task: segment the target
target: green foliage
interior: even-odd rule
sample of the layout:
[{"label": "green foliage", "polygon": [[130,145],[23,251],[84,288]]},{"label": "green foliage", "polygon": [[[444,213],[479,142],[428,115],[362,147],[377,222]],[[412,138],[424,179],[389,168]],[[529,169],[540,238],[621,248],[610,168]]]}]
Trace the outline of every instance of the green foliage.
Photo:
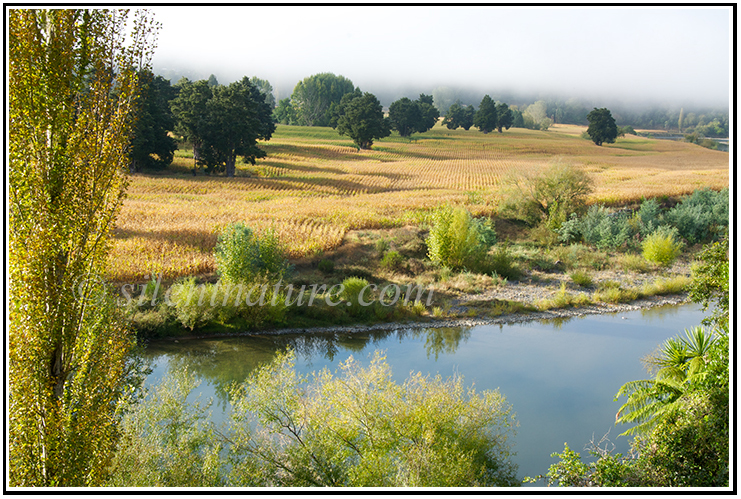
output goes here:
[{"label": "green foliage", "polygon": [[576,270],[569,275],[572,281],[576,284],[582,287],[590,287],[595,283],[590,273],[582,270]]},{"label": "green foliage", "polygon": [[268,106],[272,111],[276,106],[276,101],[275,97],[273,93],[273,88],[268,80],[261,79],[257,77],[252,77],[251,82],[260,92],[264,96],[265,102]]},{"label": "green foliage", "polygon": [[402,270],[404,262],[404,258],[397,250],[393,250],[386,253],[382,259],[381,266],[390,270]]},{"label": "green foliage", "polygon": [[509,129],[513,125],[514,119],[512,112],[509,107],[506,103],[498,103],[497,106],[497,122],[496,127],[499,133],[502,133],[502,128]]},{"label": "green foliage", "polygon": [[579,230],[583,241],[600,249],[617,248],[628,245],[635,233],[635,229],[630,222],[630,214],[623,212],[614,213],[602,206],[595,205],[590,207],[586,214],[579,222]]},{"label": "green foliage", "polygon": [[368,304],[373,300],[372,291],[367,280],[357,277],[349,277],[342,282],[342,291],[339,297],[347,303],[347,309],[351,316],[360,317],[368,315],[373,310],[367,305],[363,305],[363,303]]},{"label": "green foliage", "polygon": [[389,119],[391,127],[399,132],[400,136],[405,137],[410,137],[413,132],[423,133],[431,129],[435,124],[439,116],[439,111],[432,105],[432,97],[421,94],[419,100],[413,101],[406,97],[404,97],[392,103],[389,108]]},{"label": "green foliage", "polygon": [[568,214],[579,213],[583,210],[587,195],[592,191],[592,181],[584,171],[576,167],[558,162],[554,164],[540,174],[534,175],[519,175],[511,177],[507,183],[509,187],[502,205],[502,211],[506,214],[522,220],[530,224],[535,225],[545,220],[551,229],[556,229],[565,221]]},{"label": "green foliage", "polygon": [[111,477],[107,485],[118,487],[219,487],[225,485],[227,471],[224,460],[220,456],[224,443],[219,433],[211,422],[210,401],[203,405],[200,401],[188,402],[188,395],[199,386],[200,382],[195,375],[184,370],[171,369],[165,377],[148,393],[143,401],[128,405],[120,426],[121,438],[119,449],[111,465]]},{"label": "green foliage", "polygon": [[491,241],[495,240],[494,228],[484,222],[476,221],[465,208],[446,205],[436,210],[433,215],[433,225],[426,241],[428,248],[428,256],[433,263],[456,270],[464,269],[475,270],[480,268],[489,250]]},{"label": "green foliage", "polygon": [[[144,12],[137,12],[134,20],[127,19],[127,11],[54,9],[50,10],[11,9],[7,15],[9,131],[8,154],[8,312],[8,485],[12,487],[98,486],[106,479],[108,462],[117,444],[118,405],[125,395],[127,356],[133,339],[100,277],[104,272],[111,231],[124,198],[138,71],[146,69],[152,52],[147,42],[157,29]],[[135,41],[124,45],[124,36]]]},{"label": "green foliage", "polygon": [[272,229],[258,235],[241,222],[226,226],[219,237],[215,250],[215,257],[219,274],[223,279],[233,282],[250,282],[259,277],[277,280],[284,276],[289,270],[288,260],[278,237]]},{"label": "green foliage", "polygon": [[175,122],[174,117],[170,109],[170,102],[173,98],[175,93],[168,80],[160,76],[155,77],[150,70],[141,70],[138,76],[138,93],[139,97],[137,101],[134,126],[129,153],[131,162],[130,169],[132,173],[144,168],[161,169],[171,165],[177,145],[174,139],[167,134],[174,129]]},{"label": "green foliage", "polygon": [[198,284],[194,278],[187,278],[173,285],[170,289],[169,304],[164,301],[162,307],[168,307],[178,323],[191,330],[203,328],[211,324],[223,325],[237,323],[241,327],[254,329],[268,325],[281,324],[287,316],[288,308],[285,295],[281,292],[276,293],[275,285],[267,280],[258,279],[248,283],[225,280],[219,281],[215,284],[207,283]]},{"label": "green foliage", "polygon": [[609,143],[613,143],[617,137],[618,131],[615,121],[608,109],[604,108],[595,108],[586,116],[589,123],[587,132],[592,140],[596,145],[601,146],[604,142]]},{"label": "green foliage", "polygon": [[275,122],[287,125],[295,124],[297,119],[295,110],[291,103],[290,98],[284,98],[279,101],[277,106],[273,112],[273,118]]},{"label": "green foliage", "polygon": [[[234,436],[232,484],[243,486],[397,486],[401,487],[444,486],[515,486],[515,465],[510,461],[507,440],[513,431],[514,420],[503,397],[497,391],[486,391],[480,394],[465,388],[461,377],[446,380],[413,374],[400,386],[392,380],[389,366],[378,352],[366,369],[351,357],[334,375],[327,370],[305,377],[295,373],[293,353],[289,353],[258,370],[233,396],[234,415],[232,421],[240,430]],[[256,425],[255,432],[246,430],[251,423]]]},{"label": "green foliage", "polygon": [[665,341],[657,355],[648,359],[647,364],[656,371],[655,378],[628,382],[621,387],[615,397],[627,396],[627,400],[621,407],[616,418],[616,423],[635,423],[636,425],[622,434],[644,433],[651,430],[659,422],[683,403],[681,397],[692,390],[693,386],[701,382],[707,375],[705,358],[714,340],[711,335],[705,332],[702,328],[697,327],[685,331],[685,338],[671,338]]},{"label": "green foliage", "polygon": [[488,133],[498,128],[498,123],[499,123],[497,106],[490,96],[485,94],[474,116],[474,120],[473,124],[483,133]]},{"label": "green foliage", "polygon": [[495,274],[500,277],[512,281],[517,281],[522,275],[522,270],[516,265],[515,260],[509,248],[506,244],[500,244],[495,247],[494,251],[487,256],[484,263],[484,271],[491,274]]},{"label": "green foliage", "polygon": [[390,126],[388,120],[384,118],[382,107],[379,101],[372,93],[360,93],[360,89],[345,95],[336,109],[336,130],[341,135],[348,135],[354,142],[359,149],[370,149],[375,139],[380,139],[390,135]]},{"label": "green foliage", "polygon": [[680,235],[691,244],[703,242],[722,237],[727,233],[729,221],[729,193],[728,188],[718,192],[708,189],[699,189],[689,196],[684,198],[681,203],[666,213],[665,220],[677,228]]},{"label": "green foliage", "polygon": [[256,145],[258,140],[270,140],[275,129],[272,117],[272,110],[266,102],[264,94],[245,76],[243,79],[227,85],[214,88],[212,97],[205,104],[205,115],[200,117],[203,122],[200,126],[200,144],[198,162],[207,168],[207,172],[224,171],[228,177],[234,177],[236,170],[236,157],[240,156],[254,165],[257,158],[265,157],[266,153]]},{"label": "green foliage", "polygon": [[658,202],[655,198],[651,198],[642,202],[638,211],[635,215],[635,218],[639,226],[639,231],[642,236],[645,237],[654,232],[661,224],[662,219],[661,214],[661,208]]},{"label": "green foliage", "polygon": [[589,466],[585,464],[581,461],[579,453],[573,451],[569,448],[566,442],[563,453],[553,453],[550,457],[558,457],[560,461],[550,466],[547,475],[549,481],[563,487],[571,487],[588,486],[587,476],[589,471]]},{"label": "green foliage", "polygon": [[681,253],[682,248],[680,243],[676,240],[674,234],[676,231],[675,232],[668,228],[664,229],[659,229],[644,239],[642,246],[644,258],[648,261],[663,266],[670,266]]},{"label": "green foliage", "polygon": [[170,103],[172,111],[176,119],[175,126],[175,132],[192,144],[195,165],[199,162],[202,143],[208,126],[205,118],[207,114],[207,104],[213,95],[213,91],[204,79],[193,83],[184,78],[176,84],[177,95]]},{"label": "green foliage", "polygon": [[341,75],[337,76],[331,73],[319,73],[305,78],[296,85],[291,96],[291,103],[296,115],[296,124],[310,126],[331,126],[333,113],[345,95],[354,92],[355,88],[353,82]]},{"label": "green foliage", "polygon": [[475,108],[471,105],[464,107],[461,106],[460,101],[457,101],[452,104],[448,110],[442,123],[444,125],[450,130],[454,130],[461,126],[465,130],[469,130],[473,125],[475,113]]},{"label": "green foliage", "polygon": [[692,269],[692,281],[689,287],[689,295],[692,300],[702,304],[703,310],[707,310],[710,306],[714,305],[713,314],[705,320],[706,324],[728,332],[729,296],[729,238],[721,241],[705,247],[698,256],[698,260]]}]

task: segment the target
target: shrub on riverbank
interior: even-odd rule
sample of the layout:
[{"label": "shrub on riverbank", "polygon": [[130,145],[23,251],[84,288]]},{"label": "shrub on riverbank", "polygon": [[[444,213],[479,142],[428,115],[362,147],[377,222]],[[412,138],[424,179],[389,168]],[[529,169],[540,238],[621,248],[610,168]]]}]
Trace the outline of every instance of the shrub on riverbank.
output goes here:
[{"label": "shrub on riverbank", "polygon": [[217,429],[209,420],[208,405],[186,400],[198,383],[188,372],[172,372],[142,402],[130,405],[122,422],[122,444],[113,463],[111,486],[238,486],[243,487],[290,486],[463,487],[482,486],[495,487],[519,485],[509,446],[516,422],[504,397],[497,390],[478,392],[464,386],[462,376],[445,379],[413,373],[401,385],[393,381],[390,367],[378,351],[366,369],[351,357],[333,374],[327,370],[306,377],[296,372],[293,352],[287,352],[259,369],[231,393],[231,415],[226,428]]}]

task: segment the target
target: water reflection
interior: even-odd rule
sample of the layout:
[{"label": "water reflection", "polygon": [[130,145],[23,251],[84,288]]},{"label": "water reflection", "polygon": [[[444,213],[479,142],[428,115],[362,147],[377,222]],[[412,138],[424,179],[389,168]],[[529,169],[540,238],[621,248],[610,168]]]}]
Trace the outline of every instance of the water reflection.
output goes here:
[{"label": "water reflection", "polygon": [[306,335],[253,335],[242,337],[188,340],[183,342],[159,341],[150,343],[141,355],[145,360],[154,362],[158,357],[166,357],[169,368],[186,368],[215,387],[219,405],[223,406],[228,400],[228,388],[232,383],[244,380],[255,368],[272,360],[277,352],[292,349],[305,364],[310,366],[314,360],[321,359],[333,361],[340,352],[343,360],[350,354],[363,352],[371,345],[376,345],[393,340],[401,342],[406,339],[423,340],[428,359],[433,356],[436,362],[441,354],[454,354],[461,344],[469,340],[471,327],[452,328],[376,330],[359,333],[330,333]]}]

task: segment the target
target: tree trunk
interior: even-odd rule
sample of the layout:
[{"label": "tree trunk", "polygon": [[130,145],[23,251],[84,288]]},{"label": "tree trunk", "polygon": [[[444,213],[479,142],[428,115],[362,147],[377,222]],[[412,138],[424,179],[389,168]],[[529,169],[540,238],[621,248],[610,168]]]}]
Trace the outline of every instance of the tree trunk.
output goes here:
[{"label": "tree trunk", "polygon": [[232,155],[230,154],[227,159],[226,162],[226,176],[229,177],[234,177],[236,168],[235,166],[236,160],[236,155]]}]

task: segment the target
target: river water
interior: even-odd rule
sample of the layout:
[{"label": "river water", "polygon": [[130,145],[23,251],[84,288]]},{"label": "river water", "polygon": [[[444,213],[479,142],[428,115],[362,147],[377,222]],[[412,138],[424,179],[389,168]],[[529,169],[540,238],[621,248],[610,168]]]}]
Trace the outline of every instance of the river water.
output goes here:
[{"label": "river water", "polygon": [[536,322],[464,328],[428,328],[346,334],[264,335],[203,340],[163,341],[150,343],[142,355],[152,362],[153,370],[146,383],[155,385],[170,367],[185,365],[204,380],[196,391],[203,398],[213,398],[214,421],[220,422],[229,408],[225,388],[234,381],[241,381],[257,366],[272,359],[275,352],[290,347],[297,352],[297,370],[306,373],[326,367],[333,370],[351,355],[367,364],[375,350],[383,350],[399,384],[413,371],[448,376],[457,373],[464,377],[466,386],[473,383],[477,391],[498,388],[516,412],[519,425],[513,446],[520,477],[544,474],[555,460],[549,454],[562,451],[565,443],[585,457],[584,447],[593,439],[598,442],[607,432],[617,452],[628,453],[628,437],[618,437],[627,427],[614,425],[615,415],[624,399],[616,402],[613,397],[624,382],[647,377],[640,359],[655,351],[666,339],[700,323],[704,316],[698,305],[682,305],[605,315],[594,315],[547,323]]}]

